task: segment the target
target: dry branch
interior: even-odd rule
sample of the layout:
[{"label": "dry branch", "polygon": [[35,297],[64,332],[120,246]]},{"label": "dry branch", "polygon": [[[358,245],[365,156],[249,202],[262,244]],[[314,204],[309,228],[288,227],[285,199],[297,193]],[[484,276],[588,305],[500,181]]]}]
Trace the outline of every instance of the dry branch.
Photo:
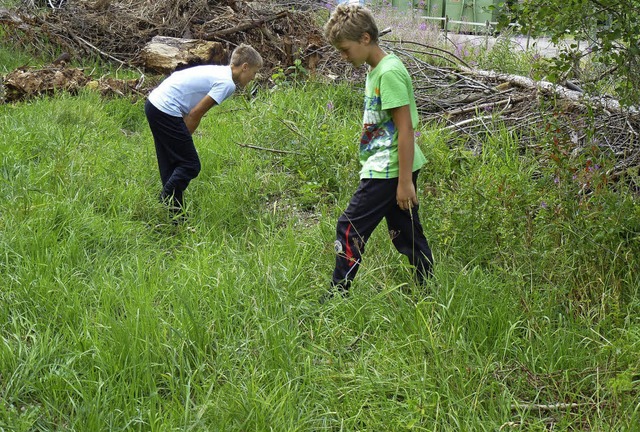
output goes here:
[{"label": "dry branch", "polygon": [[585,97],[584,93],[579,91],[569,89],[565,87],[545,81],[535,81],[527,77],[515,75],[499,73],[494,71],[487,71],[465,68],[464,67],[463,71],[476,77],[480,77],[505,82],[514,85],[531,89],[535,89],[544,92],[548,92],[556,96],[578,103],[588,103],[592,105],[601,106],[604,110],[620,113],[625,113],[631,115],[638,115],[640,112],[637,107],[623,107],[617,100],[604,97]]},{"label": "dry branch", "polygon": [[279,19],[284,17],[288,15],[288,11],[281,11],[275,15],[257,20],[253,20],[247,23],[243,23],[232,28],[220,30],[209,33],[204,34],[201,39],[210,40],[220,38],[231,34],[243,32],[261,26],[265,23]]}]

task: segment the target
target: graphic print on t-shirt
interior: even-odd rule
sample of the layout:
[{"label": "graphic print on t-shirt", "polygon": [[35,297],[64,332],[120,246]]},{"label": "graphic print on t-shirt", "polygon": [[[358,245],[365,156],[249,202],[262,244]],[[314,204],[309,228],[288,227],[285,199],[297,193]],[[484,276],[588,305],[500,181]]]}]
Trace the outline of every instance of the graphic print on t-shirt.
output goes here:
[{"label": "graphic print on t-shirt", "polygon": [[363,167],[363,171],[370,171],[383,172],[387,170],[390,162],[390,152],[392,147],[395,130],[395,125],[388,111],[381,109],[380,89],[376,87],[374,91],[374,96],[365,96],[364,116],[363,120],[364,126],[360,144],[360,152],[361,158],[364,162]]}]

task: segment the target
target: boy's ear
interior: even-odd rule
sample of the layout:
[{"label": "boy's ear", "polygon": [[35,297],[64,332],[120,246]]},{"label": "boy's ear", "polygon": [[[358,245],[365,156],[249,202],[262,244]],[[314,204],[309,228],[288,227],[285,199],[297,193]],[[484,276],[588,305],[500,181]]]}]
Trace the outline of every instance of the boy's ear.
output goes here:
[{"label": "boy's ear", "polygon": [[368,32],[364,32],[361,36],[360,41],[360,43],[365,44],[365,45],[370,43],[371,41],[371,36]]}]

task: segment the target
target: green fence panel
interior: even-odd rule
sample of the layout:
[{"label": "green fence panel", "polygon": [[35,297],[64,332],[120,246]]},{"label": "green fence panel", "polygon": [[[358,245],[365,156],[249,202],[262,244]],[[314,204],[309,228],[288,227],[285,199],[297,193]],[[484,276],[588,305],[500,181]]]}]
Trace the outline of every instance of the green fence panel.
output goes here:
[{"label": "green fence panel", "polygon": [[411,8],[418,11],[421,15],[433,17],[444,17],[445,4],[446,0],[392,0],[391,5],[399,10],[408,10]]},{"label": "green fence panel", "polygon": [[446,0],[445,13],[449,20],[448,27],[448,31],[461,32],[481,32],[486,31],[486,22],[495,22],[496,18],[496,11],[488,9],[491,6],[498,6],[501,0]]},{"label": "green fence panel", "polygon": [[[414,13],[424,16],[427,21],[431,21],[438,24],[440,28],[444,28],[444,17],[448,18],[447,30],[452,32],[469,33],[483,33],[487,30],[486,25],[487,22],[491,23],[497,21],[497,7],[502,0],[391,0],[388,4],[400,11],[409,11],[413,9]],[[494,10],[490,10],[490,6],[495,6]],[[377,4],[374,0],[371,4]]]},{"label": "green fence panel", "polygon": [[424,16],[436,18],[441,18],[445,16],[445,10],[446,0],[421,0],[416,2],[416,8],[421,11]]},{"label": "green fence panel", "polygon": [[414,6],[412,0],[391,0],[391,5],[399,10],[409,10],[413,8]]}]

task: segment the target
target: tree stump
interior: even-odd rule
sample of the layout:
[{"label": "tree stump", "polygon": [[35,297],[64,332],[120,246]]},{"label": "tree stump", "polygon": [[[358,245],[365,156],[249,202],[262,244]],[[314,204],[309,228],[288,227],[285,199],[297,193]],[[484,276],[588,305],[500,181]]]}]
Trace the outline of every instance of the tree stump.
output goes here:
[{"label": "tree stump", "polygon": [[161,36],[154,36],[151,41],[142,48],[140,55],[144,69],[164,74],[169,74],[178,69],[190,66],[205,64],[228,64],[228,52],[220,42],[208,41],[196,39],[185,39]]}]

